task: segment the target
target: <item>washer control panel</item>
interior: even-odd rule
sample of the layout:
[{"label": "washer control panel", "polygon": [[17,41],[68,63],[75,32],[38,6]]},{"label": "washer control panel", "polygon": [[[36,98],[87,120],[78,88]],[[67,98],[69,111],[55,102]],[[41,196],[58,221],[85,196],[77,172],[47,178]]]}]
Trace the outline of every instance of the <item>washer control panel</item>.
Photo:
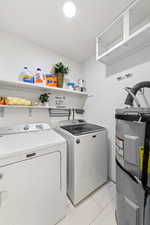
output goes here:
[{"label": "washer control panel", "polygon": [[49,130],[50,128],[49,124],[45,123],[31,123],[27,124],[24,124],[18,125],[14,127],[4,128],[0,129],[0,135],[4,135],[16,133],[20,133],[29,132],[36,131]]}]

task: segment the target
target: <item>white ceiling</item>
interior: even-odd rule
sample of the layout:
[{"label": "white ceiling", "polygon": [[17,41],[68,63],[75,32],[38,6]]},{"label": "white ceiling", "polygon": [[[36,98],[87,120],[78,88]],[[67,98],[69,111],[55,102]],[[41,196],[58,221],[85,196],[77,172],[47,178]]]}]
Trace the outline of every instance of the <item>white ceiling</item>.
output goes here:
[{"label": "white ceiling", "polygon": [[61,55],[71,58],[79,62],[83,61],[90,56],[95,54],[95,39],[96,35],[109,25],[113,20],[117,16],[134,0],[71,0],[76,4],[77,8],[77,16],[71,19],[65,18],[62,12],[62,6],[65,1],[66,0],[2,0],[0,6],[0,25],[1,29],[11,32],[16,33],[40,45],[58,53]]}]

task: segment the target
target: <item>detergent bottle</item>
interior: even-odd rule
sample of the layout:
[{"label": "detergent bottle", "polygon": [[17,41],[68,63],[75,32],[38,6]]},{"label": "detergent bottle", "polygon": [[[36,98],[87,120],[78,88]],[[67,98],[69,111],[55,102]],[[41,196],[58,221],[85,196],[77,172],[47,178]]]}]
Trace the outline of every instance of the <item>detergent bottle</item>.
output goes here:
[{"label": "detergent bottle", "polygon": [[45,86],[45,84],[44,73],[43,73],[41,68],[37,68],[35,73],[34,78],[35,85],[40,86]]},{"label": "detergent bottle", "polygon": [[19,77],[19,81],[30,83],[32,83],[33,85],[34,81],[34,78],[33,73],[27,68],[29,67],[24,67],[22,72],[20,73]]}]

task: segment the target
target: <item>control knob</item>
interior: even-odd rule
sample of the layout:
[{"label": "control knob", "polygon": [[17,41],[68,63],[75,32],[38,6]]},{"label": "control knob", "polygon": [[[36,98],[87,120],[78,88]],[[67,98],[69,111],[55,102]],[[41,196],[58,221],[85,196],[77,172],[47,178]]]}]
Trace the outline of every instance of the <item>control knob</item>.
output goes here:
[{"label": "control knob", "polygon": [[24,126],[24,130],[29,130],[30,126],[29,128],[29,125],[25,125],[27,126]]}]

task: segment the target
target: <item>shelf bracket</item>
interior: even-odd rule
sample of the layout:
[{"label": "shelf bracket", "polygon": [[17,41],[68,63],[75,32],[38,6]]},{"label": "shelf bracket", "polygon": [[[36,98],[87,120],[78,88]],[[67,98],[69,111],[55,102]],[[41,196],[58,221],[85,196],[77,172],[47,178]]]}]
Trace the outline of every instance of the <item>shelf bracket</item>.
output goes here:
[{"label": "shelf bracket", "polygon": [[49,115],[49,119],[51,116],[51,108],[48,109]]},{"label": "shelf bracket", "polygon": [[0,108],[0,117],[2,117],[3,119],[4,115],[4,111],[5,109],[4,108]]},{"label": "shelf bracket", "polygon": [[27,109],[29,110],[29,117],[32,117],[32,108]]}]

